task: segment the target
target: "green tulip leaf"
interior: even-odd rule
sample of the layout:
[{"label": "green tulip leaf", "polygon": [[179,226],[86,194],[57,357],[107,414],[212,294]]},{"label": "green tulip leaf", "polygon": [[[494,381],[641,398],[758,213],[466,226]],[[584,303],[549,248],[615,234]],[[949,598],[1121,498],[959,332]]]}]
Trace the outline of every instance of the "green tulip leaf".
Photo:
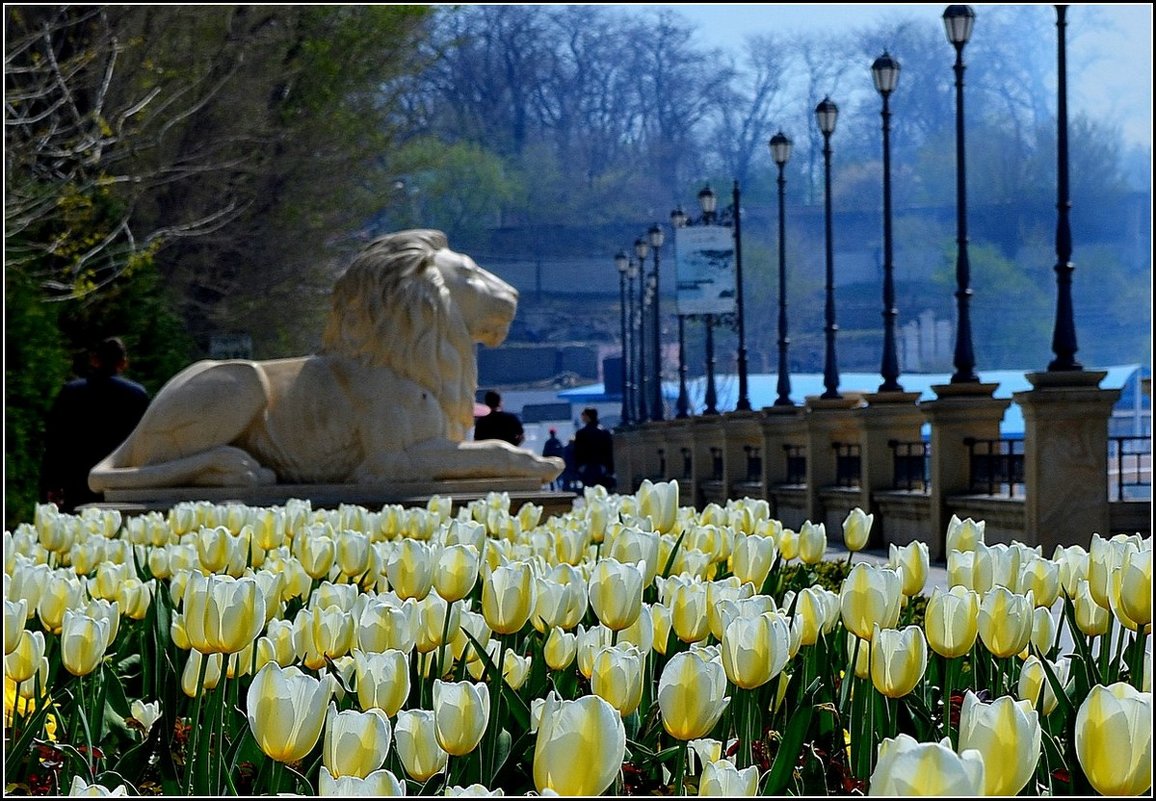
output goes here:
[{"label": "green tulip leaf", "polygon": [[808,731],[814,708],[811,703],[810,692],[815,685],[808,689],[806,701],[791,719],[783,733],[781,743],[761,794],[765,796],[781,795],[791,779],[803,747],[805,735]]}]

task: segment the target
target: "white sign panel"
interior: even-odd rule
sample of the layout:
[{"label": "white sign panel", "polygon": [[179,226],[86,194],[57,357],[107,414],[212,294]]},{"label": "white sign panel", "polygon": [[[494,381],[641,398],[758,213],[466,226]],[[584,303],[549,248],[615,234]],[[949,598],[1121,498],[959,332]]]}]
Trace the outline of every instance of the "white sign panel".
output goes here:
[{"label": "white sign panel", "polygon": [[676,312],[680,315],[703,314],[730,314],[736,310],[736,296],[735,249],[732,229],[724,226],[705,225],[675,229],[677,291]]}]

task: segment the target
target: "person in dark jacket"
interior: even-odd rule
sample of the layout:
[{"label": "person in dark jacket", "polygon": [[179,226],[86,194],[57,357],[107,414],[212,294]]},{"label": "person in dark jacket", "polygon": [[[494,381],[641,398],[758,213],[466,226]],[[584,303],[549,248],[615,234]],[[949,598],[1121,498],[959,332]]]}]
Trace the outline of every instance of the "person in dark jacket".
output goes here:
[{"label": "person in dark jacket", "polygon": [[[557,436],[556,429],[552,428],[549,431],[549,436],[543,445],[542,454],[545,457],[555,457],[562,458],[565,462],[565,448]],[[563,478],[560,476],[549,483],[550,490],[558,489]]]},{"label": "person in dark jacket", "polygon": [[88,488],[88,474],[92,467],[119,446],[135,428],[150,403],[150,396],[143,386],[122,376],[128,365],[127,351],[121,339],[113,336],[101,342],[91,354],[89,376],[67,382],[56,397],[46,422],[46,445],[41,467],[40,497],[42,502],[55,503],[62,512],[72,513],[81,505],[102,500],[102,496]]},{"label": "person in dark jacket", "polygon": [[613,442],[611,433],[599,425],[597,409],[590,407],[583,410],[581,414],[582,427],[576,432],[574,455],[579,477],[584,486],[603,486],[612,491],[616,485],[614,470]]},{"label": "person in dark jacket", "polygon": [[504,440],[515,446],[520,446],[524,440],[524,430],[521,421],[515,414],[501,410],[502,400],[500,394],[492,390],[485,393],[484,402],[490,408],[490,412],[476,419],[474,439],[479,441],[490,439]]}]

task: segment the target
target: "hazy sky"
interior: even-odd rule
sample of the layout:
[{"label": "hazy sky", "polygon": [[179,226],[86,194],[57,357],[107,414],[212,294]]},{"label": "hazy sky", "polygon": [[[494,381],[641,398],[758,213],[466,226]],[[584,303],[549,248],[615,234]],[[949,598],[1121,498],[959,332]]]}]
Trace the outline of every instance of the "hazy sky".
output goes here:
[{"label": "hazy sky", "polygon": [[[1152,50],[1153,12],[1151,4],[1087,4],[1069,6],[1066,16],[1069,93],[1069,115],[1086,112],[1091,116],[1117,120],[1127,143],[1151,149],[1152,127]],[[943,4],[818,4],[802,5],[752,4],[667,4],[696,25],[705,45],[728,48],[739,46],[748,34],[828,31],[841,32],[905,18],[926,19],[942,30]],[[981,30],[984,5],[972,5],[978,15],[973,40]],[[1040,5],[1040,12],[1048,14],[1054,28],[1055,13],[1053,5]],[[1095,25],[1089,25],[1086,12],[1095,7]],[[1076,74],[1075,64],[1091,64],[1090,69]],[[1039,43],[1055,50],[1056,40]],[[949,59],[954,60],[945,37],[944,44]]]}]

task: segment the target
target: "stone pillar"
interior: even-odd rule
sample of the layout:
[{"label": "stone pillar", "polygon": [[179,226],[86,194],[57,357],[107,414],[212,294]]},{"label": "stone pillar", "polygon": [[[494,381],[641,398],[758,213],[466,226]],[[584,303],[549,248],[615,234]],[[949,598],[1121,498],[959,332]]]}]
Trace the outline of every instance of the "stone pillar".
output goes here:
[{"label": "stone pillar", "polygon": [[756,456],[760,464],[766,458],[763,452],[763,433],[760,425],[761,413],[754,411],[733,411],[723,415],[724,455],[724,486],[728,497],[742,497],[736,490],[736,485],[742,485],[742,495],[754,493],[756,498],[765,498],[761,467],[752,476],[748,474],[748,456]]},{"label": "stone pillar", "polygon": [[615,470],[618,483],[618,492],[625,494],[632,494],[638,488],[636,479],[640,471],[637,466],[636,449],[638,438],[637,428],[624,427],[615,430],[613,434],[613,443]]},{"label": "stone pillar", "polygon": [[638,470],[640,479],[661,480],[662,476],[662,454],[659,454],[659,449],[665,450],[664,437],[660,425],[649,421],[639,431],[639,443],[636,452],[638,456]]},{"label": "stone pillar", "polygon": [[772,514],[790,527],[795,527],[801,523],[806,511],[803,490],[799,490],[798,509],[789,512],[783,508],[775,492],[776,488],[789,483],[788,456],[784,446],[797,447],[805,453],[806,437],[805,408],[800,406],[769,406],[763,408],[759,424],[762,432],[763,450],[763,481],[767,499],[771,502]]},{"label": "stone pillar", "polygon": [[969,451],[964,439],[993,440],[1000,438],[1000,423],[1012,400],[992,398],[998,384],[959,383],[932,386],[937,398],[920,403],[919,407],[931,426],[930,455],[930,528],[926,540],[932,561],[945,558],[945,533],[950,517],[945,500],[954,495],[967,494],[970,484]]},{"label": "stone pillar", "polygon": [[[867,405],[853,409],[852,414],[859,419],[859,439],[861,464],[860,485],[861,493],[860,506],[865,512],[876,513],[873,495],[874,491],[891,489],[894,477],[892,451],[888,443],[892,440],[905,441],[920,441],[923,416],[917,404],[920,392],[880,392],[864,394],[863,398]],[[867,548],[880,548],[886,541],[885,522],[882,515],[877,513]]]},{"label": "stone pillar", "polygon": [[693,445],[694,485],[694,506],[701,511],[704,505],[711,502],[725,503],[725,486],[722,481],[725,474],[725,454],[723,458],[723,466],[717,478],[715,474],[715,451],[722,453],[725,449],[725,440],[723,432],[724,421],[722,415],[704,415],[692,418]]},{"label": "stone pillar", "polygon": [[1013,394],[1014,400],[1021,406],[1025,422],[1025,544],[1032,547],[1042,545],[1044,555],[1051,555],[1056,545],[1086,545],[1094,532],[1107,537],[1110,529],[1107,469],[1108,418],[1121,393],[1119,389],[1099,389],[1105,371],[1072,371],[1028,373],[1027,377],[1034,389]]},{"label": "stone pillar", "polygon": [[693,448],[692,418],[676,418],[664,423],[666,432],[665,476],[666,480],[676,480],[679,485],[680,505],[691,505],[694,499],[693,482],[694,467],[693,462],[694,453]]},{"label": "stone pillar", "polygon": [[[816,524],[825,520],[825,512],[820,494],[823,488],[835,485],[837,481],[837,456],[834,444],[859,444],[859,422],[850,410],[862,405],[862,396],[850,393],[839,399],[823,399],[817,396],[808,396],[805,401],[807,458],[806,473],[807,517]],[[828,531],[829,536],[835,533]]]}]

